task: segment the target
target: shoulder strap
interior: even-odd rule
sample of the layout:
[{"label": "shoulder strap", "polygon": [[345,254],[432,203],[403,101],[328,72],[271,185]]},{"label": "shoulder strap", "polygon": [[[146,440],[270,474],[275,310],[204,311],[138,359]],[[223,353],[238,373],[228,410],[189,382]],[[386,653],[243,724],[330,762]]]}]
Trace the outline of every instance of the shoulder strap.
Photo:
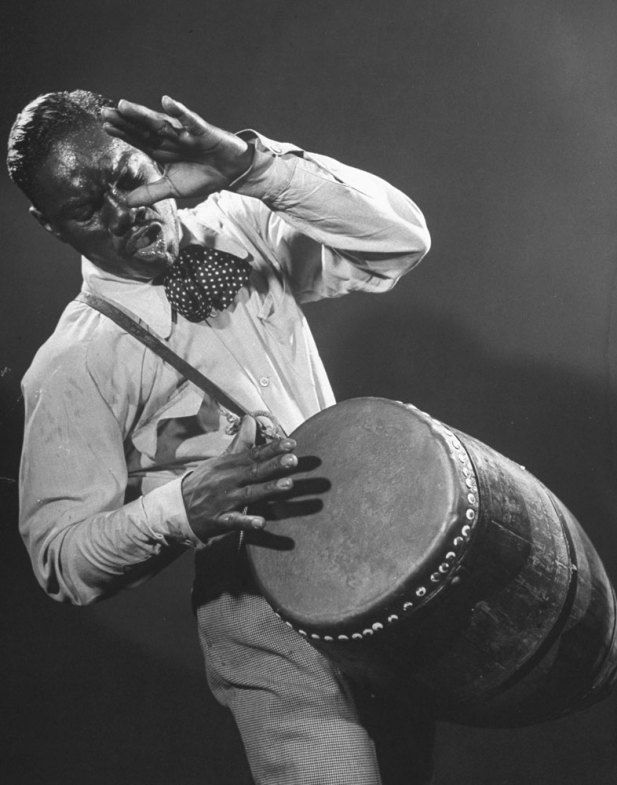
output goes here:
[{"label": "shoulder strap", "polygon": [[230,411],[241,417],[248,413],[246,409],[239,404],[199,371],[174,352],[154,335],[145,325],[134,319],[125,312],[104,298],[88,292],[82,291],[75,299],[88,305],[114,321],[120,327],[154,352],[186,378]]}]

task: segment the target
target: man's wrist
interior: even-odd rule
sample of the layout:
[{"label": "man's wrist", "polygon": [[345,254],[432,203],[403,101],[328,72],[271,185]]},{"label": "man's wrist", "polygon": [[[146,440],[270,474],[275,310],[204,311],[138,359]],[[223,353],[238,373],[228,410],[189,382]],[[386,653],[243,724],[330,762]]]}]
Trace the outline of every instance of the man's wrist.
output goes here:
[{"label": "man's wrist", "polygon": [[184,507],[187,527],[191,534],[200,542],[204,542],[199,536],[197,529],[199,528],[191,513],[191,506],[190,501],[192,493],[190,489],[187,489],[187,480],[193,473],[192,469],[182,476],[180,486],[182,501]]},{"label": "man's wrist", "polygon": [[196,547],[202,543],[193,530],[189,523],[182,491],[182,483],[183,477],[179,477],[150,491],[141,498],[144,511],[151,530],[155,536],[175,541],[187,546]]},{"label": "man's wrist", "polygon": [[237,155],[229,165],[223,173],[229,182],[227,188],[232,188],[234,184],[244,178],[250,171],[252,167],[255,153],[255,149],[254,145],[238,138],[236,140],[245,144],[245,150]]}]

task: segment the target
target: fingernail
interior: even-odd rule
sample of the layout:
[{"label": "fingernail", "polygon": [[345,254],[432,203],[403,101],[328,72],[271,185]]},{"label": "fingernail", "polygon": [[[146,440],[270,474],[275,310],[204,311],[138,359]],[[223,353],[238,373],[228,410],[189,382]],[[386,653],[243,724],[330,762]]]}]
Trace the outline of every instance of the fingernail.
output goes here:
[{"label": "fingernail", "polygon": [[278,480],[277,485],[277,487],[286,489],[291,487],[292,485],[292,480],[289,478],[285,478]]},{"label": "fingernail", "polygon": [[251,519],[251,524],[253,528],[259,529],[264,528],[265,524],[265,519],[256,517]]},{"label": "fingernail", "polygon": [[292,449],[296,447],[296,443],[294,440],[290,439],[285,439],[287,440],[283,441],[282,446],[285,449]]},{"label": "fingernail", "polygon": [[283,467],[291,467],[297,465],[297,459],[295,455],[285,455],[280,462]]}]

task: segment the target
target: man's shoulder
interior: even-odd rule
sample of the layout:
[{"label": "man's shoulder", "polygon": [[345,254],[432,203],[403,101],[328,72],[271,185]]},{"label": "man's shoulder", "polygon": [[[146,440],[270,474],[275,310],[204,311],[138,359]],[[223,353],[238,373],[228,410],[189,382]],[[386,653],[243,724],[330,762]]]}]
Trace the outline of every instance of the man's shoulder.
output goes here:
[{"label": "man's shoulder", "polygon": [[40,389],[52,376],[59,376],[77,381],[86,376],[93,377],[97,380],[110,380],[116,375],[118,366],[127,364],[133,359],[139,364],[144,348],[111,321],[85,304],[73,300],[65,309],[54,331],[37,352],[23,379],[24,389],[33,386]]}]

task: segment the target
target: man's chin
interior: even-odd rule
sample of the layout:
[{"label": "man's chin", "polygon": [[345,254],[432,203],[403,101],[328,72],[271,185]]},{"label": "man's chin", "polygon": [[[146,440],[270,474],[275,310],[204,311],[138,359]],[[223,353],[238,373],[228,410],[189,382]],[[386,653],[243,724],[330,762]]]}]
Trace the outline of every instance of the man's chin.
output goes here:
[{"label": "man's chin", "polygon": [[171,268],[174,264],[170,260],[161,258],[146,261],[135,259],[127,268],[127,274],[131,277],[145,281],[158,279],[163,277]]},{"label": "man's chin", "polygon": [[159,277],[165,274],[172,268],[175,261],[175,255],[169,249],[147,247],[136,251],[125,261],[127,273],[133,272],[143,280],[151,280]]},{"label": "man's chin", "polygon": [[101,261],[92,261],[99,267],[119,277],[143,282],[150,281],[163,277],[173,266],[173,257],[170,255],[153,257],[146,259],[135,256],[126,257],[119,259],[113,263]]}]

